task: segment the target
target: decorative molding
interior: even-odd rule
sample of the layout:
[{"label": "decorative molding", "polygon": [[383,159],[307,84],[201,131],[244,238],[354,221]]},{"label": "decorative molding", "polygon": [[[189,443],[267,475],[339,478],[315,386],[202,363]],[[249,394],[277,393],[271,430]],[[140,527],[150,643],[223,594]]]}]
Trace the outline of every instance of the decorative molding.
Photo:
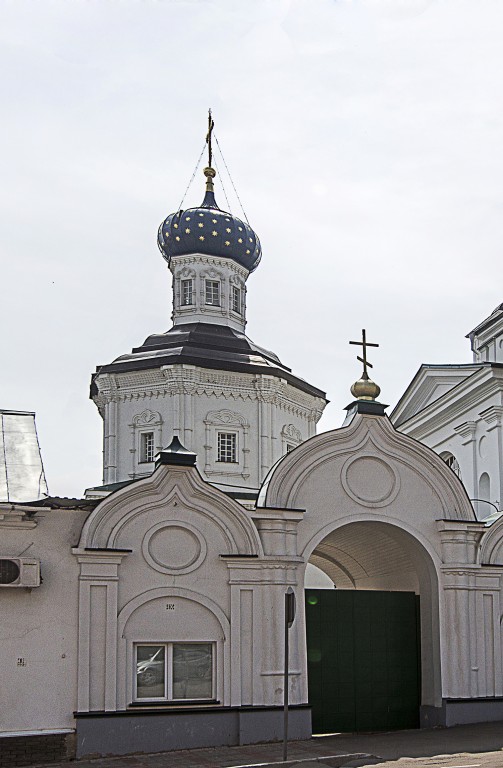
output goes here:
[{"label": "decorative molding", "polygon": [[[249,430],[250,426],[247,420],[240,414],[227,409],[222,409],[218,411],[210,411],[203,421],[205,425],[205,474],[210,475],[219,475],[228,477],[240,475],[246,480],[250,477],[249,464]],[[231,427],[237,432],[237,462],[233,464],[217,464],[217,458],[213,450],[217,443],[217,434],[220,427]]]},{"label": "decorative molding", "polygon": [[341,483],[347,495],[359,504],[372,508],[380,508],[391,504],[397,496],[400,489],[400,480],[398,474],[393,466],[376,454],[360,452],[356,457],[350,456],[343,465],[341,472]]},{"label": "decorative molding", "polygon": [[249,271],[232,259],[228,259],[221,257],[210,256],[201,254],[193,254],[184,256],[177,256],[172,259],[170,264],[170,268],[173,274],[178,273],[180,266],[185,267],[196,264],[199,265],[206,265],[210,268],[225,268],[239,275],[244,281],[248,277]]},{"label": "decorative molding", "polygon": [[463,437],[462,444],[467,445],[475,439],[475,436],[477,424],[475,421],[467,421],[459,425],[454,427],[454,431]]},{"label": "decorative molding", "polygon": [[162,424],[162,418],[160,413],[149,410],[151,409],[147,409],[142,412],[138,414],[133,417],[133,421],[131,426],[140,427],[144,426],[148,427],[152,427],[157,425]]},{"label": "decorative molding", "polygon": [[200,567],[206,558],[207,550],[206,541],[199,530],[185,521],[175,520],[165,520],[155,525],[145,533],[142,543],[142,554],[151,567],[162,573],[176,576],[188,573]]},{"label": "decorative molding", "polygon": [[281,436],[288,440],[292,440],[298,443],[302,442],[302,435],[299,429],[298,429],[292,424],[287,424],[289,425],[284,425],[281,431]]},{"label": "decorative molding", "polygon": [[493,405],[478,414],[488,425],[490,425],[487,429],[488,432],[496,428],[501,426],[503,421],[503,406]]},{"label": "decorative molding", "polygon": [[248,428],[249,424],[245,418],[240,414],[227,409],[223,409],[219,411],[210,411],[204,420],[204,424],[215,425],[223,425],[228,426],[232,425],[241,427]]}]

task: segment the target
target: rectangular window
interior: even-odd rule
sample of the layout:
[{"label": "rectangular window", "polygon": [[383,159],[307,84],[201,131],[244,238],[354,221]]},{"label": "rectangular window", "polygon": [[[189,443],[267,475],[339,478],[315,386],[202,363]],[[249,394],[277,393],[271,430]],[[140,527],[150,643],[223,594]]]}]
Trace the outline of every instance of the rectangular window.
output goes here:
[{"label": "rectangular window", "polygon": [[135,699],[160,699],[170,701],[197,700],[206,700],[214,698],[213,666],[213,643],[162,643],[164,644],[136,645]]},{"label": "rectangular window", "polygon": [[205,280],[205,304],[215,306],[220,306],[220,285],[219,281]]},{"label": "rectangular window", "polygon": [[241,291],[237,286],[232,286],[231,302],[232,310],[237,313],[241,315]]},{"label": "rectangular window", "polygon": [[217,459],[218,462],[229,463],[237,463],[237,437],[236,433],[218,432]]},{"label": "rectangular window", "polygon": [[154,462],[154,432],[145,432],[140,434],[140,463]]},{"label": "rectangular window", "polygon": [[193,283],[192,279],[186,279],[181,281],[181,302],[182,306],[187,306],[193,304]]}]

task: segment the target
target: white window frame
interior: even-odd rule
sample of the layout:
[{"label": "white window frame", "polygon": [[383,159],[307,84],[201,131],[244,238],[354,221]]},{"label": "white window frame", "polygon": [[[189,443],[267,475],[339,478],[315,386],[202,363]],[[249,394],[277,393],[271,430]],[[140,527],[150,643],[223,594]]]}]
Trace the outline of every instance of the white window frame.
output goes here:
[{"label": "white window frame", "polygon": [[[181,307],[189,307],[194,305],[194,283],[193,278],[183,278],[180,282],[180,303]],[[186,293],[190,300],[186,302]]]},{"label": "white window frame", "polygon": [[154,462],[155,452],[155,430],[141,430],[139,433],[139,464],[149,464]]},{"label": "white window frame", "polygon": [[243,314],[242,313],[242,292],[240,287],[236,285],[231,285],[231,307],[232,311],[239,315]]},{"label": "white window frame", "polygon": [[[234,430],[217,430],[217,456],[216,461],[220,464],[238,464],[238,452],[239,448],[238,443],[238,432]],[[232,459],[221,458],[222,453],[227,455],[228,447],[221,444],[221,438],[232,438],[230,441]]]},{"label": "white window frame", "polygon": [[205,280],[205,306],[221,307],[221,282],[218,280],[207,278]]},{"label": "white window frame", "polygon": [[[150,701],[155,702],[184,703],[189,701],[208,702],[216,700],[217,645],[214,641],[204,640],[193,640],[189,641],[182,640],[178,641],[142,641],[133,644],[133,698],[134,702],[146,702]],[[210,645],[211,651],[211,693],[210,697],[197,699],[173,698],[173,650],[175,645],[202,645]],[[165,696],[138,697],[137,690],[137,658],[138,648],[146,646],[158,646],[164,648],[164,686]]]}]

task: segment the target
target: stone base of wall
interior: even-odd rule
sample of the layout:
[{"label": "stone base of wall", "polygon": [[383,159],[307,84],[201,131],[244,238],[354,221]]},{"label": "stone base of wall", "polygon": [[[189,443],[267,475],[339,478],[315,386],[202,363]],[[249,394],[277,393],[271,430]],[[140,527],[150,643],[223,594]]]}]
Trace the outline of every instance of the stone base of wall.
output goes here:
[{"label": "stone base of wall", "polygon": [[[77,758],[128,754],[140,752],[156,752],[227,745],[231,746],[281,740],[283,736],[283,709],[279,707],[202,707],[194,709],[151,710],[76,714],[77,724],[76,734],[77,742],[76,752]],[[288,738],[293,739],[305,739],[311,737],[311,710],[308,704],[289,708],[289,721]]]},{"label": "stone base of wall", "polygon": [[491,722],[503,720],[503,698],[492,698],[466,699],[443,699],[441,707],[424,706],[420,707],[420,728],[428,728],[441,726],[448,727],[458,725],[487,722]]},{"label": "stone base of wall", "polygon": [[48,763],[64,761],[75,758],[76,744],[75,733],[65,733],[27,734],[7,736],[0,736],[0,768],[10,768],[14,766],[23,766],[38,763]]}]

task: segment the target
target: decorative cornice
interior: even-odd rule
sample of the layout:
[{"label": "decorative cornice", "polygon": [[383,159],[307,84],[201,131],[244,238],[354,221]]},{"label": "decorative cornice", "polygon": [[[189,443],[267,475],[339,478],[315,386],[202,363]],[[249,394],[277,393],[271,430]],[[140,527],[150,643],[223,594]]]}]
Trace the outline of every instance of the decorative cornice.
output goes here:
[{"label": "decorative cornice", "polygon": [[220,268],[224,267],[233,272],[241,276],[244,281],[250,272],[233,260],[224,258],[199,254],[191,254],[189,255],[177,256],[173,257],[170,264],[170,268],[174,275],[178,272],[178,268],[190,265],[199,264]]},{"label": "decorative cornice", "polygon": [[412,416],[397,427],[400,431],[415,438],[416,440],[423,441],[438,430],[439,418],[444,426],[465,415],[470,408],[480,406],[482,398],[498,393],[503,394],[503,381],[493,368],[486,366],[479,366],[479,370],[477,370],[446,393],[427,406],[421,411]]},{"label": "decorative cornice", "polygon": [[490,425],[492,425],[488,431],[490,431],[496,427],[501,426],[503,419],[503,406],[493,405],[478,414],[479,416]]},{"label": "decorative cornice", "polygon": [[112,374],[101,374],[99,378],[99,394],[94,396],[94,400],[101,411],[108,402],[121,402],[168,397],[175,395],[191,395],[213,397],[222,397],[227,400],[242,401],[247,400],[272,403],[286,412],[317,422],[323,412],[325,401],[299,390],[280,377],[209,370],[193,366],[176,365],[163,367],[159,370]]},{"label": "decorative cornice", "polygon": [[475,421],[471,420],[465,422],[460,425],[454,427],[454,431],[463,437],[462,445],[467,445],[475,439],[475,436],[477,424]]}]

